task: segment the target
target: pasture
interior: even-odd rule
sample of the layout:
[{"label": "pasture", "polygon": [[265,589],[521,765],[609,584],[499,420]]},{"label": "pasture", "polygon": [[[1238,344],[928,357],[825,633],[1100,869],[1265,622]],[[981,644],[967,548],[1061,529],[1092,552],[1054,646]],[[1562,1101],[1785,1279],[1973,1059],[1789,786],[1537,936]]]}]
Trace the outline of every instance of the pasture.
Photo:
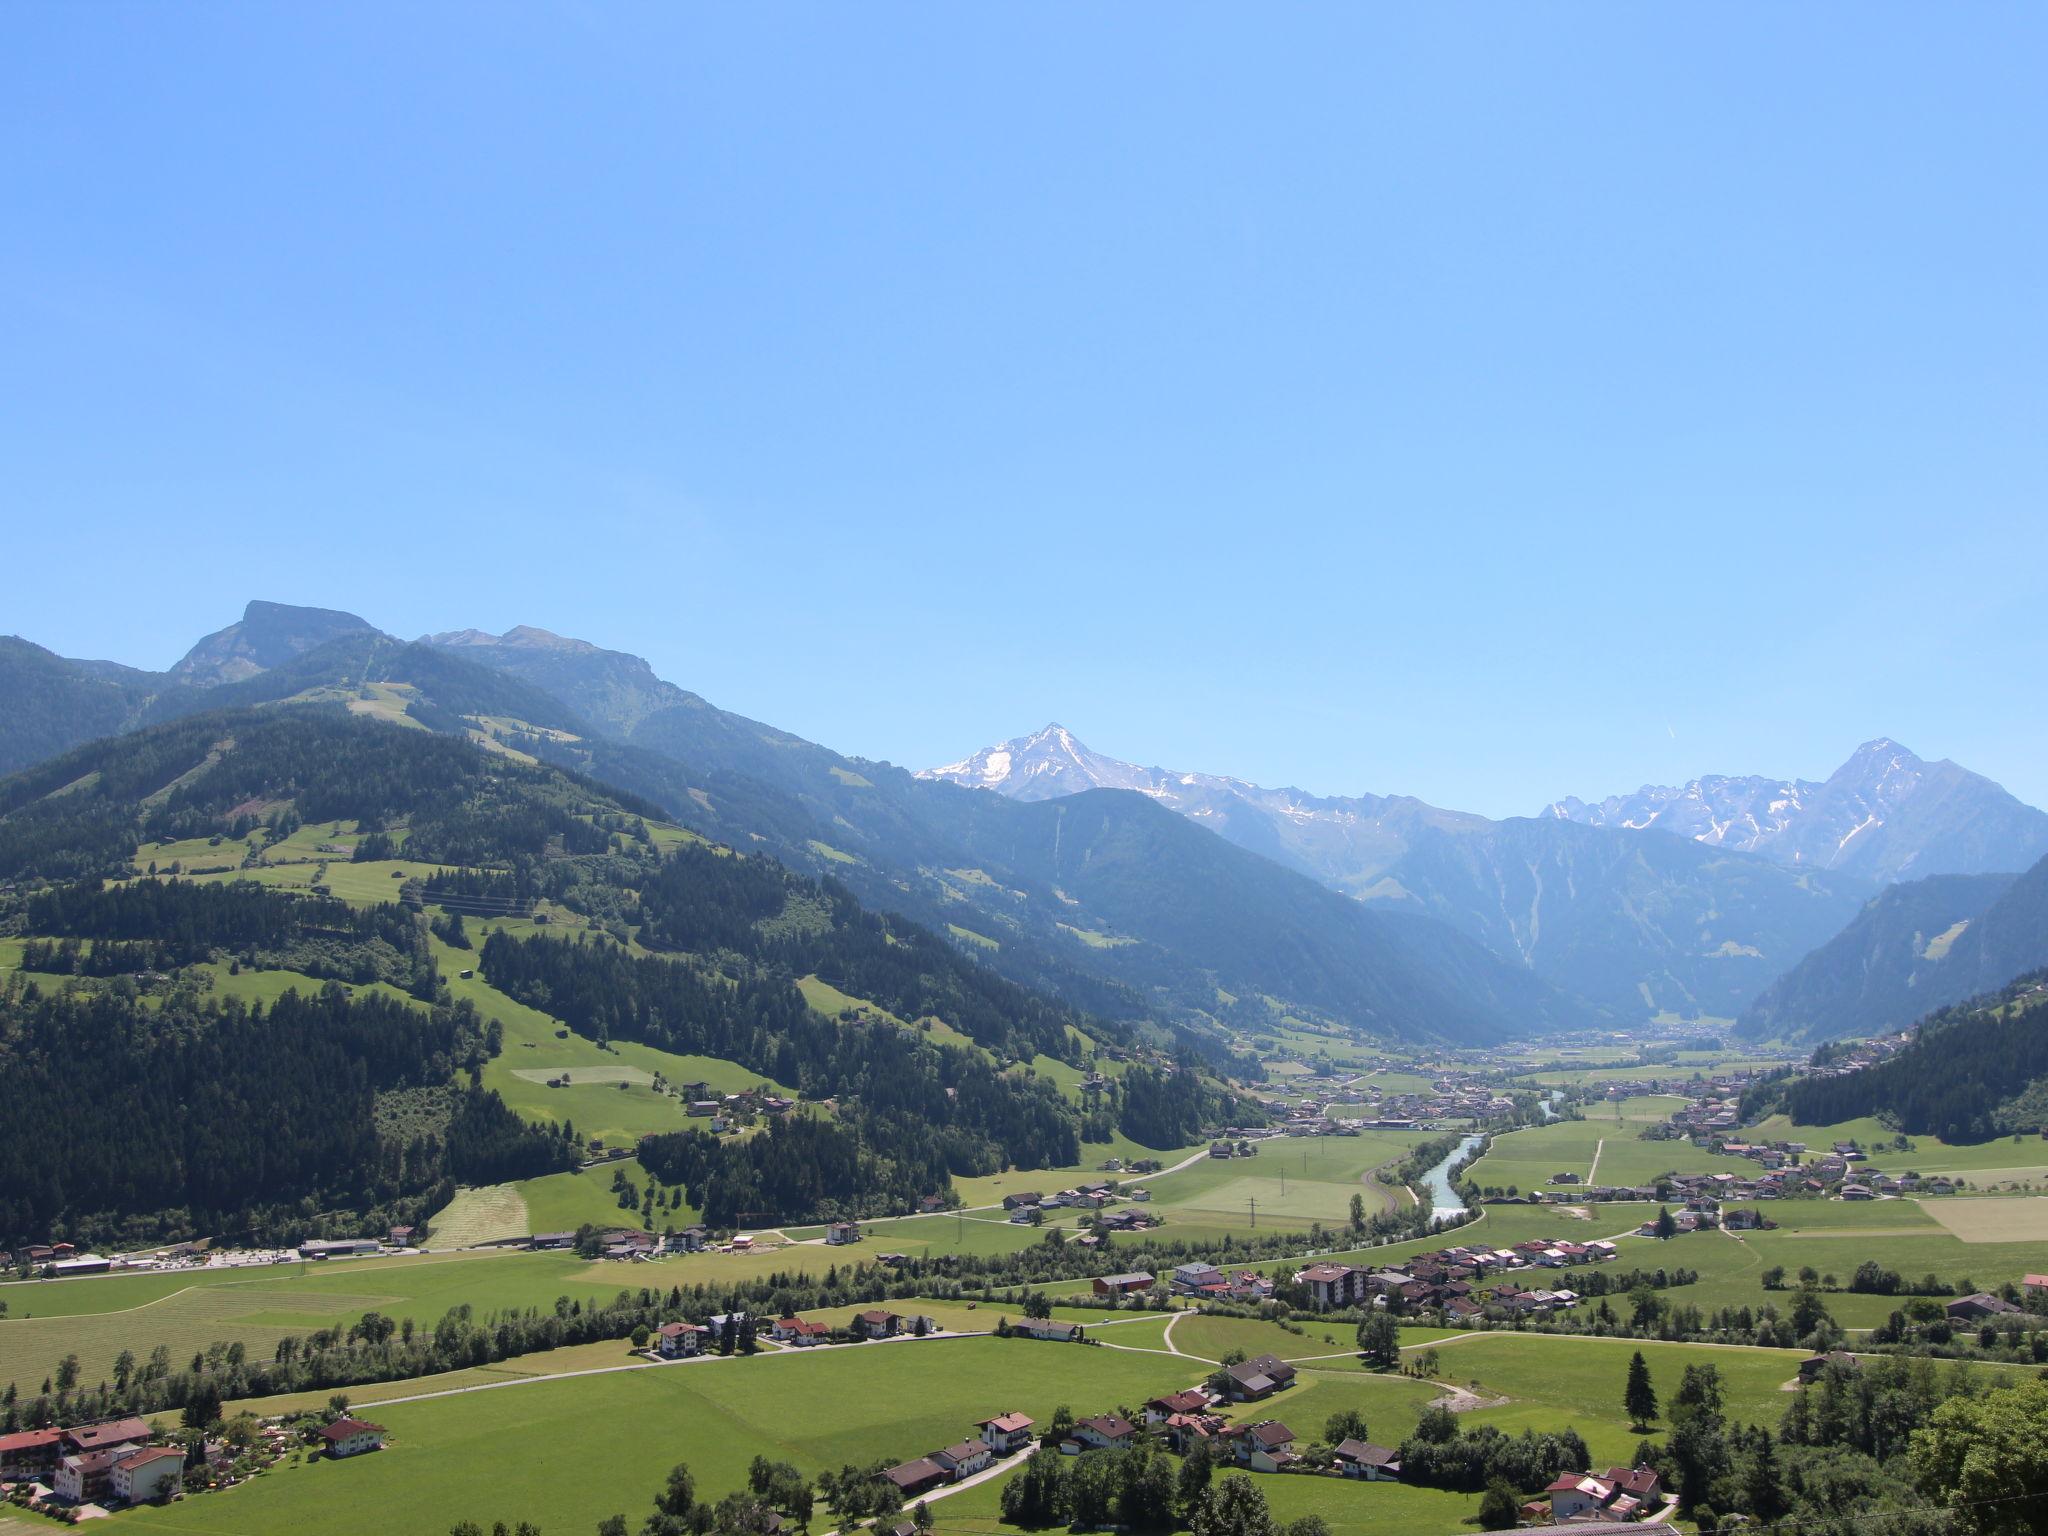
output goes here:
[{"label": "pasture", "polygon": [[807,1476],[848,1463],[904,1459],[972,1434],[974,1420],[1010,1409],[1044,1421],[1064,1402],[1077,1414],[1105,1411],[1190,1383],[1188,1364],[1167,1355],[983,1338],[879,1344],[839,1350],[787,1351],[546,1380],[378,1407],[377,1418],[391,1430],[388,1450],[348,1461],[289,1464],[233,1492],[122,1516],[129,1529],[151,1532],[260,1533],[289,1529],[301,1536],[351,1536],[363,1528],[364,1510],[403,1511],[407,1531],[440,1532],[460,1520],[531,1520],[550,1533],[588,1530],[604,1515],[623,1512],[636,1527],[673,1464],[688,1462],[702,1497],[714,1498],[744,1485],[747,1462],[757,1453],[790,1460]]}]

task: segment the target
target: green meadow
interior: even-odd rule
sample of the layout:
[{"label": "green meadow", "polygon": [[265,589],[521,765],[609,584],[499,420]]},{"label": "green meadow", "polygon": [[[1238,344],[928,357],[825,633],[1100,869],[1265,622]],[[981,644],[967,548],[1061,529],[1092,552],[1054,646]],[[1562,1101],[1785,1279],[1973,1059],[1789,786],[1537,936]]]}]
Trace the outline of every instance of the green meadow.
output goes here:
[{"label": "green meadow", "polygon": [[688,1462],[702,1498],[738,1489],[754,1454],[790,1460],[805,1474],[881,1459],[903,1460],[971,1435],[976,1419],[1014,1409],[1044,1421],[1063,1403],[1080,1415],[1111,1410],[1190,1383],[1188,1362],[1152,1353],[984,1338],[872,1345],[840,1350],[785,1351],[511,1385],[377,1408],[392,1437],[386,1451],[346,1461],[291,1464],[234,1491],[120,1517],[135,1531],[355,1536],[372,1510],[378,1529],[442,1533],[457,1521],[532,1520],[550,1534],[588,1530],[604,1515],[623,1512],[636,1527],[673,1464]]}]

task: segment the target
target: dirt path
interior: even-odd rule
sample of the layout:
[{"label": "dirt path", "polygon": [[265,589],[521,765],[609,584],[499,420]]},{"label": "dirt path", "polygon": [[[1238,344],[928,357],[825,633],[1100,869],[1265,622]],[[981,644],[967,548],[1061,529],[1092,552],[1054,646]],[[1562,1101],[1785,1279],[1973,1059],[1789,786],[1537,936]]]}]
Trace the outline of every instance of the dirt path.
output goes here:
[{"label": "dirt path", "polygon": [[1592,1187],[1596,1185],[1596,1176],[1601,1156],[1604,1151],[1605,1140],[1603,1136],[1596,1142],[1596,1153],[1586,1176],[1585,1182],[1587,1186]]}]

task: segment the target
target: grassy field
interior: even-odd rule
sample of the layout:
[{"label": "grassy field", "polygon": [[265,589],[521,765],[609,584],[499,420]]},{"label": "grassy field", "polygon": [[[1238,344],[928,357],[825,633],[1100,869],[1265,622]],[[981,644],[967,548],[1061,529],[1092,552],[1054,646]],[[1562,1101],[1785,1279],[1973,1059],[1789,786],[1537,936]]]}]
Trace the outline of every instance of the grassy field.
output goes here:
[{"label": "grassy field", "polygon": [[353,1320],[369,1309],[430,1326],[452,1307],[469,1302],[480,1316],[496,1310],[551,1306],[561,1294],[591,1301],[609,1300],[623,1289],[746,1279],[782,1272],[819,1274],[847,1257],[842,1250],[813,1245],[773,1248],[754,1254],[701,1253],[634,1265],[582,1260],[568,1253],[475,1252],[49,1281],[0,1285],[9,1314],[0,1320],[0,1383],[38,1384],[67,1353],[78,1353],[86,1382],[106,1379],[122,1347],[144,1356],[160,1341],[182,1360],[216,1341],[241,1341],[250,1352],[268,1358],[280,1337]]},{"label": "grassy field", "polygon": [[994,1339],[969,1339],[763,1355],[551,1380],[378,1408],[392,1436],[388,1450],[348,1462],[291,1465],[230,1493],[121,1517],[135,1531],[355,1536],[373,1509],[378,1529],[441,1533],[457,1520],[532,1520],[550,1534],[587,1530],[608,1513],[623,1512],[636,1528],[671,1465],[687,1460],[703,1498],[742,1487],[747,1463],[757,1452],[793,1461],[805,1474],[881,1458],[900,1460],[964,1437],[978,1418],[1014,1408],[1043,1421],[1063,1402],[1082,1415],[1189,1384],[1188,1364],[1170,1356]]},{"label": "grassy field", "polygon": [[458,1191],[452,1201],[430,1218],[430,1245],[439,1248],[467,1247],[509,1236],[530,1234],[527,1203],[517,1184],[505,1184]]},{"label": "grassy field", "polygon": [[1551,1188],[1552,1175],[1570,1171],[1583,1182],[1631,1186],[1648,1182],[1665,1171],[1755,1173],[1756,1165],[1744,1159],[1722,1156],[1681,1141],[1643,1141],[1638,1134],[1647,1126],[1664,1122],[1684,1101],[1662,1096],[1629,1099],[1613,1105],[1589,1106],[1584,1120],[1564,1120],[1503,1134],[1464,1177],[1485,1187],[1515,1188],[1523,1192]]},{"label": "grassy field", "polygon": [[1492,1423],[1510,1433],[1570,1424],[1585,1438],[1596,1465],[1626,1461],[1636,1442],[1621,1404],[1629,1358],[1639,1348],[1645,1356],[1660,1400],[1667,1403],[1676,1391],[1685,1364],[1710,1363],[1720,1370],[1729,1418],[1776,1427],[1786,1403],[1783,1385],[1795,1377],[1803,1352],[1668,1344],[1621,1339],[1571,1339],[1504,1333],[1439,1345],[1442,1378],[1490,1396],[1510,1397],[1506,1405],[1473,1411],[1469,1422]]},{"label": "grassy field", "polygon": [[1974,1183],[1993,1183],[2019,1179],[2048,1180],[2048,1141],[2038,1136],[2012,1136],[1970,1145],[1953,1145],[1931,1135],[1907,1136],[1908,1149],[1894,1149],[1896,1131],[1874,1119],[1866,1118],[1820,1126],[1797,1125],[1783,1115],[1767,1118],[1745,1133],[1753,1140],[1783,1140],[1803,1142],[1812,1148],[1824,1148],[1839,1140],[1854,1140],[1871,1152],[1872,1163],[1888,1172],[1916,1171],[1924,1175],[1955,1175]]}]

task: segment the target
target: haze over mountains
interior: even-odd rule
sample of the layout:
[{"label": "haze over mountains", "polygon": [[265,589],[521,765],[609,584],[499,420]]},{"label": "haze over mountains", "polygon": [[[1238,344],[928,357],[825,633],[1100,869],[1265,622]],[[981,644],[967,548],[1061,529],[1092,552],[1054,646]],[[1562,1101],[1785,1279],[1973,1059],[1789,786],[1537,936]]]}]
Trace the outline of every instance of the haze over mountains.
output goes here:
[{"label": "haze over mountains", "polygon": [[[22,640],[0,641],[0,771],[21,768],[90,738],[218,707],[322,700],[573,768],[650,799],[698,830],[841,881],[867,902],[930,924],[1005,974],[1107,1017],[1152,1018],[1213,1038],[1300,1021],[1392,1037],[1474,1043],[1525,1032],[1638,1024],[1656,1015],[1745,1017],[1745,1029],[1839,1034],[1877,1004],[1822,955],[1859,925],[1890,934],[1910,906],[1912,931],[1997,884],[1961,885],[1866,907],[1900,871],[2018,871],[2048,845],[2048,818],[1952,763],[1928,764],[1888,742],[1870,743],[1822,786],[1727,778],[1499,822],[1403,796],[1319,796],[1218,775],[1140,767],[1094,752],[1057,725],[922,774],[851,757],[724,709],[655,674],[643,659],[525,625],[498,635],[458,628],[403,643],[347,612],[258,603],[164,674],[62,658]],[[1985,975],[2032,943],[2023,919],[2009,938],[1943,976]],[[1925,957],[1884,972],[1910,998]]]}]

